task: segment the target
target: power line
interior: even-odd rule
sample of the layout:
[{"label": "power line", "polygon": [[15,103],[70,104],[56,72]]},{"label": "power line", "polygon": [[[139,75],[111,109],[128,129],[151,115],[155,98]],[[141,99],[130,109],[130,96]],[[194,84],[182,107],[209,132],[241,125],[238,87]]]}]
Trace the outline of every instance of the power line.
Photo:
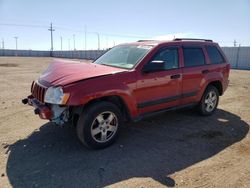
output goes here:
[{"label": "power line", "polygon": [[14,24],[4,23],[0,23],[0,25],[9,26],[25,27],[36,28],[47,28],[47,26],[38,25],[24,24]]},{"label": "power line", "polygon": [[[102,35],[115,37],[130,38],[151,38],[148,36],[144,36],[132,34],[123,34],[107,33],[102,33]],[[9,26],[25,27],[34,28],[47,28],[47,26],[41,25],[25,24],[6,23],[0,23],[0,25]],[[96,31],[91,31],[87,32],[87,30],[86,25],[84,29],[84,30],[73,29],[65,27],[62,27],[54,26],[54,29],[62,30],[66,30],[74,32],[85,33],[89,33],[96,34]]]},{"label": "power line", "polygon": [[[152,38],[149,36],[145,36],[133,34],[120,34],[112,33],[108,33],[98,32],[101,33],[103,35],[113,37],[129,38],[134,38],[138,39],[139,37],[139,39]],[[54,28],[60,30],[65,30],[75,32],[81,33],[85,32],[84,33],[94,34],[98,33],[95,31],[88,31],[87,33],[87,29],[82,30],[74,29],[63,27],[59,27],[55,26]]]},{"label": "power line", "polygon": [[[122,34],[112,33],[98,32],[104,36],[116,37],[127,38],[136,38],[140,39],[151,38],[150,36],[145,36],[133,34]],[[6,23],[0,22],[0,25],[7,26],[21,27],[36,28],[47,28],[47,26],[45,25],[26,24],[12,23]],[[69,28],[69,26],[61,25],[63,26],[54,26],[54,29],[62,30],[66,30],[74,32],[84,33],[84,35],[88,33],[96,34],[96,31],[88,31],[87,33],[87,28],[85,25],[84,30],[81,30]],[[237,43],[241,41],[236,41],[236,45],[237,47]],[[244,43],[247,41],[245,40],[242,42],[240,43]],[[230,41],[226,41],[227,43],[230,43]],[[221,41],[221,42],[225,42],[225,41]],[[85,44],[85,48],[86,50],[86,46]]]}]

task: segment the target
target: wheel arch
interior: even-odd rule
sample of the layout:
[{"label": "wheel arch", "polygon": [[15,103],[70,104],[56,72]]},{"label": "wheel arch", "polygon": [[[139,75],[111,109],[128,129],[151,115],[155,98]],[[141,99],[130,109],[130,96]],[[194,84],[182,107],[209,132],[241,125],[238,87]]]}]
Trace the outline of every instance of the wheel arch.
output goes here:
[{"label": "wheel arch", "polygon": [[122,114],[125,121],[130,121],[131,119],[131,115],[129,109],[126,104],[124,100],[120,96],[116,95],[112,95],[108,96],[105,96],[98,98],[93,99],[89,101],[85,104],[83,106],[83,110],[94,104],[99,102],[102,101],[110,102],[114,104],[120,109]]},{"label": "wheel arch", "polygon": [[223,93],[223,86],[220,80],[217,80],[213,81],[209,82],[209,83],[206,87],[207,89],[207,87],[212,85],[213,86],[218,90],[220,97]]},{"label": "wheel arch", "polygon": [[208,87],[212,85],[213,86],[218,90],[219,94],[219,96],[223,95],[223,86],[221,80],[216,79],[216,80],[207,81],[206,84],[203,85],[198,93],[197,98],[196,97],[197,102],[200,102],[202,98],[202,97],[206,91]]}]

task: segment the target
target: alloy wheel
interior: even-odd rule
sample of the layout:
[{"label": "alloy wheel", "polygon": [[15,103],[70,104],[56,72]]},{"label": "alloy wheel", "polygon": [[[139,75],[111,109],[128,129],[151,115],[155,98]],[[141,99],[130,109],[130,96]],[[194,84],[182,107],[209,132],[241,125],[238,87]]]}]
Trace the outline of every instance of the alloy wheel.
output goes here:
[{"label": "alloy wheel", "polygon": [[109,141],[115,134],[117,130],[118,126],[118,119],[116,115],[113,112],[107,111],[98,115],[94,120],[91,126],[91,133],[92,137],[96,142],[103,143]]}]

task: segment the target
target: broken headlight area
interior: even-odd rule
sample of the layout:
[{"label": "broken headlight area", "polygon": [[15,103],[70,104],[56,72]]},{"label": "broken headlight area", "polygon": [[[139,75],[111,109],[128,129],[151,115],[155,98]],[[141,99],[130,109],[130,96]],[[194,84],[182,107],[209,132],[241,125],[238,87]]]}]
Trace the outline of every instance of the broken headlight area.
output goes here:
[{"label": "broken headlight area", "polygon": [[52,119],[51,117],[50,121],[58,125],[62,125],[67,122],[68,122],[70,118],[69,107],[62,107],[58,105],[52,104],[50,104],[50,108],[53,114]]}]

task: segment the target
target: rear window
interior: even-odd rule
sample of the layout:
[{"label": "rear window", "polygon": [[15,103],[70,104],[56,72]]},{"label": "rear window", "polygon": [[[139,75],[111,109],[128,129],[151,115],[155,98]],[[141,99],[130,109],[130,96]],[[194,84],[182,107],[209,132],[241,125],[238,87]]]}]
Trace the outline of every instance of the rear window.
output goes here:
[{"label": "rear window", "polygon": [[198,47],[185,47],[183,48],[184,58],[184,63],[185,67],[190,67],[204,65],[205,63],[205,59],[204,54],[202,48]]},{"label": "rear window", "polygon": [[206,49],[211,63],[214,64],[224,63],[225,62],[224,59],[218,49],[214,46],[206,46]]}]

